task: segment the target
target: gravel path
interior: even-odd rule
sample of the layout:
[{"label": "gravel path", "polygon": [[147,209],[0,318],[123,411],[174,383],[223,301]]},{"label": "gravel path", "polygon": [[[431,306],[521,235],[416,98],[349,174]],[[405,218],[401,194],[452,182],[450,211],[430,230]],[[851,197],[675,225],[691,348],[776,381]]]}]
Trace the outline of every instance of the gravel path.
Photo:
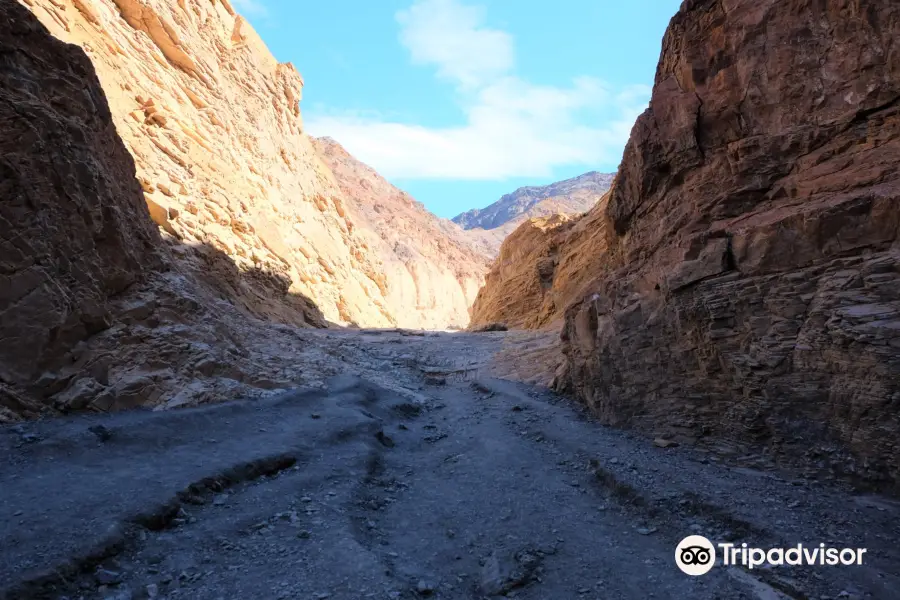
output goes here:
[{"label": "gravel path", "polygon": [[[578,405],[536,387],[486,377],[484,365],[512,334],[431,334],[353,331],[321,334],[321,341],[347,359],[347,374],[331,379],[326,389],[290,392],[274,398],[163,412],[142,411],[45,421],[0,429],[0,586],[0,597],[92,599],[310,599],[417,598],[476,599],[504,594],[528,600],[686,598],[885,598],[900,598],[900,506],[890,499],[856,494],[839,483],[808,480],[770,469],[739,466],[689,447],[658,447],[650,440],[597,426]],[[702,577],[688,577],[674,565],[675,545],[690,533],[764,547],[825,544],[868,549],[862,566],[745,568],[718,566]]]}]

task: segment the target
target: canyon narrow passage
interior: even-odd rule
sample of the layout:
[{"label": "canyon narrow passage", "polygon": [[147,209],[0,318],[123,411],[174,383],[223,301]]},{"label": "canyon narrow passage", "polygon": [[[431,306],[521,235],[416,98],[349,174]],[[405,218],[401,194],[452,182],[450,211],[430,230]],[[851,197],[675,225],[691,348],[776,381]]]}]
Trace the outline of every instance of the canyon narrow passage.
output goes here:
[{"label": "canyon narrow passage", "polygon": [[[4,598],[125,599],[129,598],[242,599],[480,598],[507,595],[525,599],[614,598],[890,598],[899,587],[897,505],[878,497],[853,494],[838,483],[812,482],[757,462],[753,468],[719,460],[692,448],[656,446],[653,440],[602,427],[579,405],[539,388],[490,377],[489,358],[508,344],[523,345],[522,333],[429,333],[402,331],[307,330],[302,333],[346,363],[346,372],[331,379],[325,388],[293,391],[267,399],[158,412],[143,410],[24,423],[1,431],[0,504],[0,581]],[[819,544],[868,548],[865,565],[850,567],[792,567],[788,570],[717,566],[707,576],[687,577],[676,568],[673,555],[679,540],[690,534],[762,548]]]}]

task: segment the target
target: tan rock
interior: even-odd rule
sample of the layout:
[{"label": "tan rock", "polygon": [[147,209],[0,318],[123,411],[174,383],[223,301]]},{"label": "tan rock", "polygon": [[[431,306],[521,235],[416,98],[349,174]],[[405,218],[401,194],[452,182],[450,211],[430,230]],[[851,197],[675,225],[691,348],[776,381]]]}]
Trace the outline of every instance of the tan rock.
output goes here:
[{"label": "tan rock", "polygon": [[[242,256],[257,256],[254,268],[280,274],[290,289],[313,300],[329,321],[374,326],[463,326],[486,265],[441,272],[422,263],[408,271],[393,258],[393,248],[371,241],[371,224],[359,214],[347,214],[342,190],[305,135],[298,105],[304,82],[292,64],[279,64],[247,21],[220,0],[181,3],[174,0],[35,0],[29,3],[36,16],[58,38],[91,50],[90,55],[108,99],[117,130],[136,161],[152,218],[165,232],[190,246],[210,245],[240,265]],[[452,244],[453,231],[432,230],[445,244]],[[373,276],[387,264],[390,271],[384,282]],[[423,240],[414,238],[408,242],[416,253]],[[178,214],[198,215],[198,220],[180,218]]]},{"label": "tan rock", "polygon": [[[428,232],[427,247],[414,235],[395,248],[417,258],[404,264],[373,223],[354,209],[304,133],[298,105],[304,81],[291,64],[278,64],[252,29],[224,1],[188,2],[161,0],[34,0],[0,5],[0,49],[11,60],[0,75],[0,144],[13,176],[0,179],[4,201],[0,207],[0,335],[0,421],[60,410],[118,410],[135,406],[172,407],[277,393],[280,386],[317,385],[338,371],[340,362],[299,333],[298,327],[326,327],[326,321],[384,327],[401,322],[417,327],[463,326],[487,263],[479,257],[467,265],[468,247],[454,238],[458,229],[429,218],[419,208],[394,212],[401,222]],[[405,196],[389,197],[407,207],[416,205]],[[439,253],[452,258],[447,266],[434,261]]]},{"label": "tan rock", "polygon": [[366,254],[377,256],[381,262],[369,272],[386,304],[393,311],[398,326],[431,328],[464,327],[469,323],[469,311],[488,268],[489,256],[473,242],[460,227],[448,220],[439,219],[405,193],[393,186],[374,171],[351,156],[336,142],[328,138],[318,138],[313,141],[324,161],[335,175],[346,202],[346,207],[338,196],[332,199],[335,210],[353,224],[355,234],[363,240],[367,251],[356,256],[364,260]]},{"label": "tan rock", "polygon": [[608,194],[597,203],[595,210],[582,217],[571,218],[563,215],[532,219],[519,226],[503,243],[498,257],[486,278],[486,284],[479,293],[473,306],[471,327],[476,328],[494,322],[503,322],[512,327],[535,329],[560,325],[566,308],[583,291],[606,261],[607,227],[603,211],[608,200]]}]

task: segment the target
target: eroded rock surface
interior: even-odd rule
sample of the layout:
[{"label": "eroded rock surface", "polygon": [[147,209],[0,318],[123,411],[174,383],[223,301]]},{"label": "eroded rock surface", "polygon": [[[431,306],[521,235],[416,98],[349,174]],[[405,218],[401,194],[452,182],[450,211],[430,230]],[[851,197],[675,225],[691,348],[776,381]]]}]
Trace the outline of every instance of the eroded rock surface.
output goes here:
[{"label": "eroded rock surface", "polygon": [[[186,2],[164,0],[26,0],[36,15],[56,37],[83,47],[94,64],[109,102],[116,128],[136,161],[137,174],[153,219],[165,233],[186,246],[206,245],[225,255],[240,271],[264,271],[286,283],[287,293],[310,297],[330,322],[371,326],[424,326],[439,318],[427,307],[409,306],[406,296],[385,285],[383,258],[346,209],[347,199],[304,131],[299,107],[304,81],[291,63],[278,63],[246,20],[236,13],[228,1]],[[438,289],[432,296],[452,294]],[[461,318],[455,306],[453,318]]]},{"label": "eroded rock surface", "polygon": [[567,361],[558,386],[575,391],[608,423],[636,426],[693,440],[710,436],[738,443],[763,444],[773,455],[809,459],[813,464],[877,482],[895,482],[900,474],[900,299],[900,4],[873,0],[812,2],[801,0],[686,1],[666,32],[651,103],[634,127],[609,203],[586,218],[606,221],[605,266],[593,270],[593,288],[568,310],[563,335]]},{"label": "eroded rock surface", "polygon": [[428,328],[465,327],[469,321],[469,310],[483,282],[491,257],[491,247],[481,246],[451,221],[438,218],[407,194],[393,186],[372,169],[354,158],[337,142],[329,138],[317,138],[312,141],[327,166],[331,169],[346,199],[347,209],[355,226],[355,232],[365,239],[369,253],[379,258],[378,272],[372,275],[379,285],[386,307],[397,307],[393,312],[397,324],[402,327],[424,327]]},{"label": "eroded rock surface", "polygon": [[303,379],[320,381],[328,367],[307,350],[307,361],[287,357],[297,327],[326,326],[322,313],[278,271],[264,265],[244,269],[210,243],[183,244],[153,223],[157,208],[135,177],[135,162],[119,135],[95,69],[82,48],[56,40],[28,9],[13,1],[3,5],[2,72],[0,83],[3,165],[0,229],[4,280],[0,300],[0,422],[70,411],[107,411],[140,406],[178,406],[241,396],[254,397],[291,386]]},{"label": "eroded rock surface", "polygon": [[31,414],[37,409],[13,387],[29,382],[39,374],[38,367],[54,360],[82,340],[110,326],[110,297],[121,293],[161,262],[154,249],[161,242],[143,201],[131,158],[117,135],[92,65],[83,52],[54,39],[20,4],[4,3],[0,9],[0,176],[0,330],[0,406]]},{"label": "eroded rock surface", "polygon": [[561,325],[565,309],[591,282],[597,271],[605,266],[607,245],[606,222],[602,212],[609,200],[606,194],[597,204],[597,209],[581,217],[570,217],[560,214],[549,217],[528,219],[503,241],[498,257],[486,278],[486,284],[480,291],[473,306],[470,327],[475,328],[494,322],[501,322],[513,327],[535,329]]},{"label": "eroded rock surface", "polygon": [[[298,105],[303,81],[291,65],[277,63],[246,22],[225,2],[170,2],[162,0],[30,1],[4,4],[2,93],[3,165],[0,235],[4,283],[0,303],[0,421],[78,410],[106,411],[139,406],[170,407],[269,394],[300,384],[318,386],[343,361],[309,345],[296,328],[325,327],[329,322],[378,326],[463,327],[487,260],[457,261],[435,278],[429,270],[413,285],[394,285],[384,278],[398,248],[373,237],[371,223],[352,213],[336,180],[303,131]],[[469,252],[439,227],[427,230],[429,248]],[[426,254],[411,237],[409,254]]]}]

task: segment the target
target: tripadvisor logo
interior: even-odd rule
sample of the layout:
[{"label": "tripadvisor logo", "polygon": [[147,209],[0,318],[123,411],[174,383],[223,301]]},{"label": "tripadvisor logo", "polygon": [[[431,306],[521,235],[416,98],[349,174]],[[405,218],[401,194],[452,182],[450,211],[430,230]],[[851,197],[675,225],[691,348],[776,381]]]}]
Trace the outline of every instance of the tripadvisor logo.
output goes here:
[{"label": "tripadvisor logo", "polygon": [[696,576],[705,574],[711,570],[715,563],[715,558],[716,554],[714,545],[707,538],[697,535],[693,535],[685,538],[678,544],[675,554],[675,560],[678,567],[685,573],[689,575]]},{"label": "tripadvisor logo", "polygon": [[720,543],[715,545],[703,536],[694,535],[684,538],[676,547],[675,560],[678,567],[686,574],[696,576],[707,574],[716,563],[716,547],[720,548],[722,555],[722,565],[727,566],[740,565],[752,569],[765,565],[772,566],[808,566],[863,565],[863,555],[868,551],[863,548],[839,548],[826,547],[824,543],[817,546],[805,546],[801,544],[788,548],[772,548],[767,550],[749,547],[745,542],[739,546],[732,543]]}]

